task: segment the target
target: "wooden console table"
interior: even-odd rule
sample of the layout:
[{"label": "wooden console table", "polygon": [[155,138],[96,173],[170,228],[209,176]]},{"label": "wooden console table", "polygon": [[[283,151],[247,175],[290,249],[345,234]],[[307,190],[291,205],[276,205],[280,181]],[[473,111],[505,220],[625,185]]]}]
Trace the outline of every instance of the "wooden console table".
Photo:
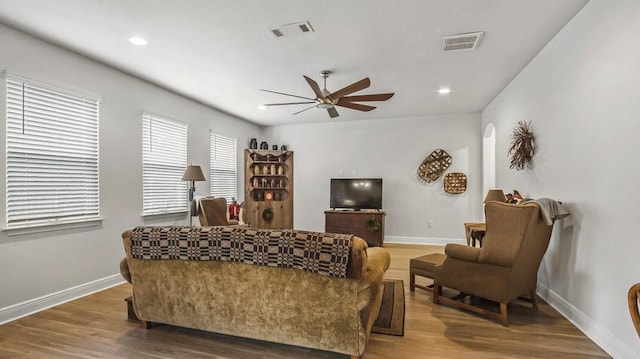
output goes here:
[{"label": "wooden console table", "polygon": [[[384,221],[386,213],[383,211],[372,212],[362,211],[345,211],[327,210],[325,213],[325,232],[330,233],[336,233],[353,234],[365,240],[370,247],[382,246],[384,239]],[[372,218],[377,220],[381,223],[380,231],[373,233],[367,229],[367,221]]]}]

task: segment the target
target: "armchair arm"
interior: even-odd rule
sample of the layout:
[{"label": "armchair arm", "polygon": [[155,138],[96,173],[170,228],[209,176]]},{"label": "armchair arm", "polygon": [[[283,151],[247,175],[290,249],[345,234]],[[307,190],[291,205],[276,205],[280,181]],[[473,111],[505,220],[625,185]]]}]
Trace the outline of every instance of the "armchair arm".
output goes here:
[{"label": "armchair arm", "polygon": [[480,254],[480,248],[465,246],[467,245],[453,244],[447,244],[445,248],[445,254],[449,257],[465,261],[472,262],[478,262],[479,252]]}]

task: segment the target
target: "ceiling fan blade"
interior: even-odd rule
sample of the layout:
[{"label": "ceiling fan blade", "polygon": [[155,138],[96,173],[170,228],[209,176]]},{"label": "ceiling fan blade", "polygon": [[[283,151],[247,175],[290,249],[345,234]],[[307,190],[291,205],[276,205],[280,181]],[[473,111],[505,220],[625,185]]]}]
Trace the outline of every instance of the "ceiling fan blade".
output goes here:
[{"label": "ceiling fan blade", "polygon": [[327,96],[334,100],[337,100],[342,97],[369,87],[370,85],[370,80],[368,77],[356,82],[330,94],[331,95]]},{"label": "ceiling fan blade", "polygon": [[338,103],[345,102],[351,102],[374,101],[385,101],[389,99],[394,96],[394,93],[385,93],[381,94],[372,94],[368,95],[350,96],[341,97],[338,102]]},{"label": "ceiling fan blade", "polygon": [[279,103],[261,104],[264,106],[268,106],[266,107],[273,106],[292,105],[304,104],[308,104],[315,103],[315,101],[305,101],[301,102],[293,102],[283,103]]},{"label": "ceiling fan blade", "polygon": [[296,115],[303,112],[316,107],[316,105],[309,107],[297,112],[296,112],[291,115]]},{"label": "ceiling fan blade", "polygon": [[331,107],[327,109],[329,116],[332,118],[338,117],[339,115],[335,107]]},{"label": "ceiling fan blade", "polygon": [[323,97],[323,94],[317,83],[312,79],[304,75],[303,76],[314,92],[318,99]]},{"label": "ceiling fan blade", "polygon": [[272,91],[273,90],[260,89],[261,91],[273,93],[282,95],[294,97],[310,100],[314,100],[316,99],[301,96],[284,93],[280,92]]},{"label": "ceiling fan blade", "polygon": [[376,108],[377,107],[372,106],[354,103],[349,102],[345,102],[341,103],[339,102],[334,105],[344,107],[367,112],[372,110]]}]

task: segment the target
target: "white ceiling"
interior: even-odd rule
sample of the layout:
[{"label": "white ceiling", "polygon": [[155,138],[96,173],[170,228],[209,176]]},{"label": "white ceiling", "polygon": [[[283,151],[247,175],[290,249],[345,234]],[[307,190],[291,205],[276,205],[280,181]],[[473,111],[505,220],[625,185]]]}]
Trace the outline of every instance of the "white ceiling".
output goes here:
[{"label": "white ceiling", "polygon": [[[574,15],[583,7],[587,0],[348,0],[216,0],[109,0],[0,0],[0,21],[86,55],[225,112],[258,124],[266,125],[406,117],[481,111]],[[256,107],[262,103],[297,101],[295,98],[262,92],[261,88],[308,97],[316,97],[301,75],[307,75],[322,85],[319,71],[326,69],[335,72],[328,80],[327,89],[334,91],[368,76],[372,86],[353,95],[395,91],[395,96],[388,101],[368,103],[379,107],[368,113],[337,107],[341,117],[330,119],[325,110],[313,109],[292,117],[293,112],[304,109],[304,105],[287,106],[260,110]],[[475,31],[485,31],[478,49],[472,51],[440,53],[441,36]],[[316,32],[276,38],[269,29],[280,25],[307,20]],[[127,41],[133,35],[143,36],[150,43],[145,47],[136,47]],[[447,95],[438,95],[437,89],[447,86],[453,91]]]}]

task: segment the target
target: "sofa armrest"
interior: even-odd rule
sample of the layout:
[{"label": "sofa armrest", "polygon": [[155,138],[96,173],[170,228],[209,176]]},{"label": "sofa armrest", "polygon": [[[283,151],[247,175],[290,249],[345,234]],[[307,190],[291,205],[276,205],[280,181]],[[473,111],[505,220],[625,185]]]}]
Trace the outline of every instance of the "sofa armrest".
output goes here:
[{"label": "sofa armrest", "polygon": [[127,282],[131,283],[131,276],[128,265],[127,259],[125,256],[120,262],[120,272],[123,277]]},{"label": "sofa armrest", "polygon": [[380,285],[384,274],[390,265],[390,255],[385,249],[378,247],[374,247],[366,249],[367,258],[366,269],[363,275],[360,279],[358,288],[359,296],[358,310],[361,310],[369,305],[380,289]]},{"label": "sofa armrest", "polygon": [[480,248],[472,247],[464,245],[456,244],[447,244],[445,247],[445,254],[449,257],[465,261],[472,262],[478,262],[479,252],[480,254]]}]

